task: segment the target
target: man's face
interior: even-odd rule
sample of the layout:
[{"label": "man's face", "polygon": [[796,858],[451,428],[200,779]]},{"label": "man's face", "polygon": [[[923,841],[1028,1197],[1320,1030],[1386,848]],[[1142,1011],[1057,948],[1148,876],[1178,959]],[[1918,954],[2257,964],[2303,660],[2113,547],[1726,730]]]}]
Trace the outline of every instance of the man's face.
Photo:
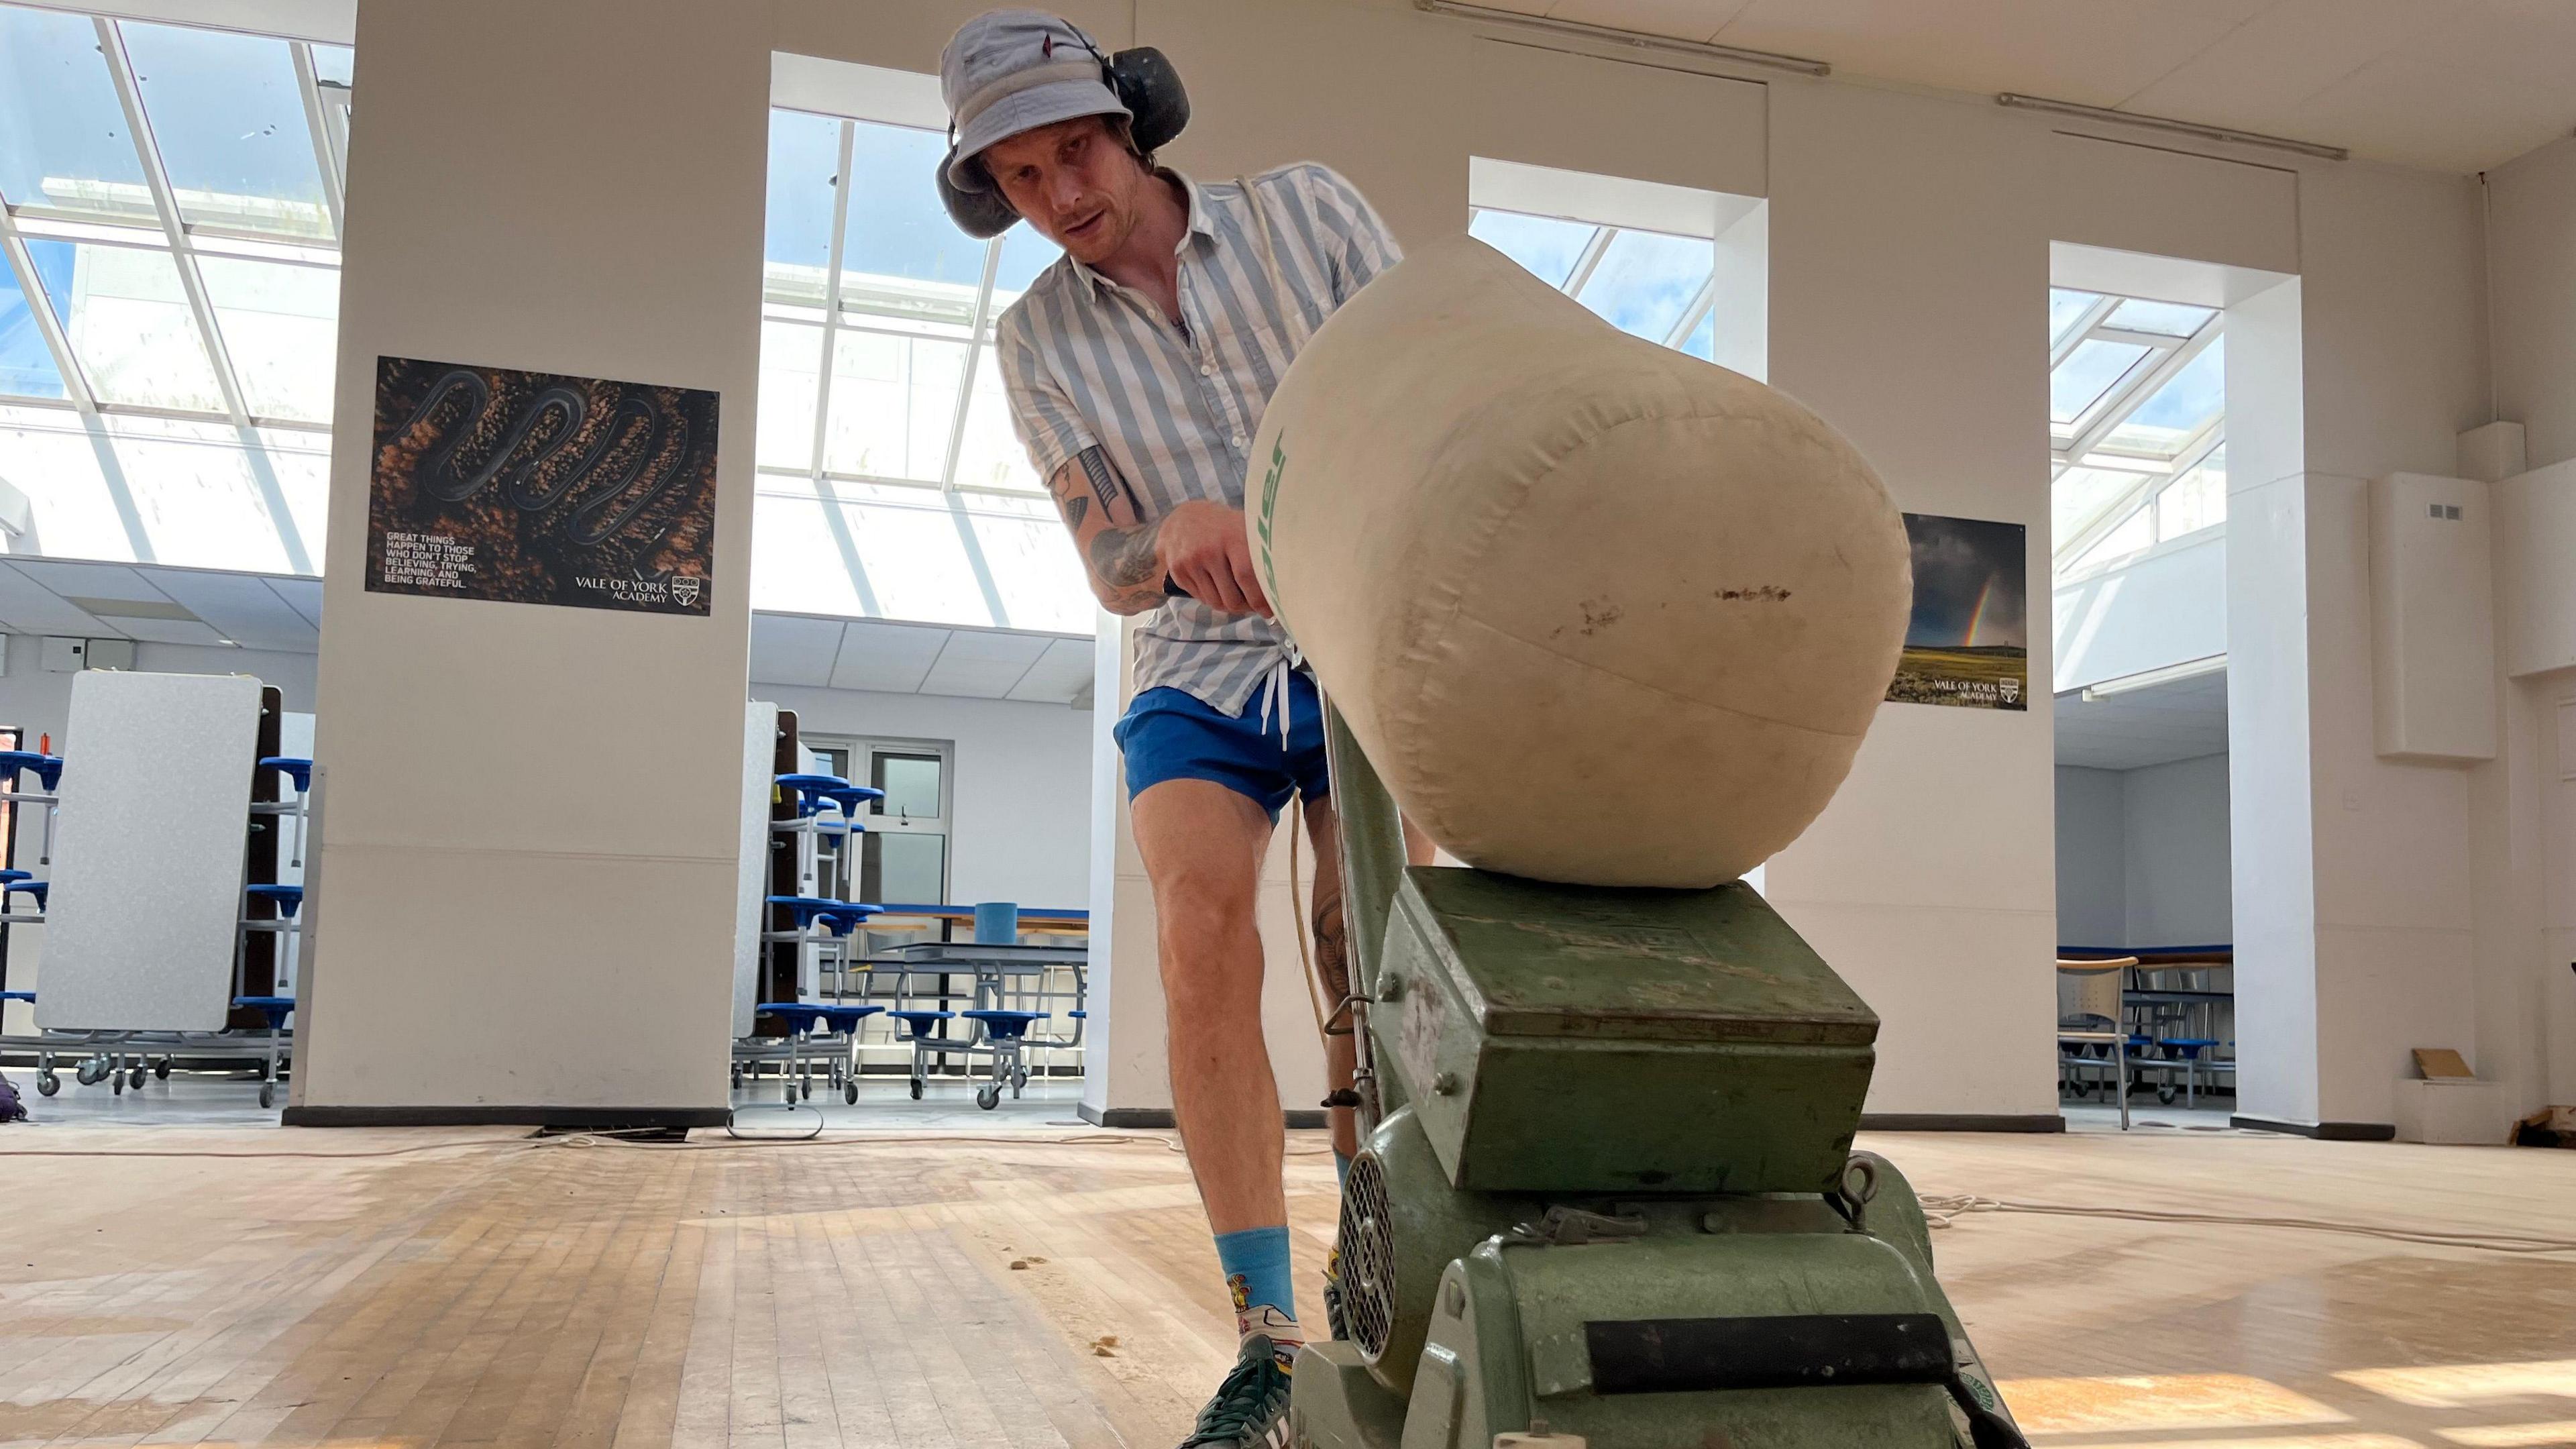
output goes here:
[{"label": "man's face", "polygon": [[1007,138],[981,152],[981,160],[1006,199],[1025,221],[1084,264],[1098,264],[1122,247],[1136,227],[1148,174],[1105,117],[1093,116],[1064,121]]}]

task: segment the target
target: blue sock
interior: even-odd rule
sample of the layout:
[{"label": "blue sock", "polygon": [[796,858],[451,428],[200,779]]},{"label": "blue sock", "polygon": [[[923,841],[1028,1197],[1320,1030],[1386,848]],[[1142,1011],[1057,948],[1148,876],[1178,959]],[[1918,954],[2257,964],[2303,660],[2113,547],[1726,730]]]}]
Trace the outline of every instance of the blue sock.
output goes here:
[{"label": "blue sock", "polygon": [[1333,1153],[1338,1184],[1346,1189],[1352,1158],[1337,1151]]},{"label": "blue sock", "polygon": [[[1214,1241],[1237,1316],[1239,1333],[1295,1324],[1288,1228],[1283,1225],[1249,1229],[1216,1235]],[[1276,1317],[1263,1313],[1264,1308],[1275,1310]]]}]

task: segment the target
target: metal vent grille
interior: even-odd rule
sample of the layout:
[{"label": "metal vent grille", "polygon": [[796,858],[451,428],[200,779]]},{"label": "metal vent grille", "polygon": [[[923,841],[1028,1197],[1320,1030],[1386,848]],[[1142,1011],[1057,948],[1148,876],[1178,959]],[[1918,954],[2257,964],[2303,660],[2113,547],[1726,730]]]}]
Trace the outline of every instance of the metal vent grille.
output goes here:
[{"label": "metal vent grille", "polygon": [[1364,1152],[1352,1163],[1343,1193],[1339,1230],[1340,1258],[1339,1268],[1347,1332],[1366,1359],[1374,1363],[1388,1346],[1395,1318],[1395,1256],[1384,1168],[1375,1153]]}]

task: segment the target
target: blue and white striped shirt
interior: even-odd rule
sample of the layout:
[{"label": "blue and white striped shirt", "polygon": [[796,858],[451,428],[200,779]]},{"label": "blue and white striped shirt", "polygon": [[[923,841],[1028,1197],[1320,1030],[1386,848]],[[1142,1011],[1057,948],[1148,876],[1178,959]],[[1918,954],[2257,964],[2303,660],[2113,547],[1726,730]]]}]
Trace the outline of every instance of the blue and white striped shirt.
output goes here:
[{"label": "blue and white striped shirt", "polygon": [[[1330,313],[1401,255],[1391,234],[1354,186],[1325,166],[1305,162],[1253,176],[1286,296],[1274,296],[1252,210],[1241,183],[1203,185],[1171,172],[1188,194],[1188,228],[1178,246],[1181,327],[1170,325],[1150,299],[1065,256],[1044,271],[996,324],[999,359],[1017,430],[1040,476],[1047,479],[1084,449],[1098,444],[1132,487],[1145,522],[1195,498],[1244,507],[1248,451],[1269,398],[1296,351]],[[1174,686],[1230,715],[1240,716],[1264,677],[1289,655],[1284,630],[1259,615],[1226,615],[1197,600],[1177,597],[1152,611],[1140,630],[1134,689]]]}]

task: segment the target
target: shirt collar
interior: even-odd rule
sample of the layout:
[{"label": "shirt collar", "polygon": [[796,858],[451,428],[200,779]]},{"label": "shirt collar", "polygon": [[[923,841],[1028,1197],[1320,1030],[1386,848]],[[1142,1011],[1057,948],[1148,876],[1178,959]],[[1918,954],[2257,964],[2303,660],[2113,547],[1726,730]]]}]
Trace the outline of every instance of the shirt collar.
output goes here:
[{"label": "shirt collar", "polygon": [[[1185,254],[1198,237],[1214,238],[1217,233],[1216,221],[1203,186],[1186,175],[1168,167],[1157,167],[1156,174],[1176,182],[1184,193],[1187,209],[1187,226],[1175,246],[1175,255]],[[1103,287],[1113,285],[1109,280],[1069,254],[1065,258],[1075,275],[1082,280],[1096,297]]]}]

